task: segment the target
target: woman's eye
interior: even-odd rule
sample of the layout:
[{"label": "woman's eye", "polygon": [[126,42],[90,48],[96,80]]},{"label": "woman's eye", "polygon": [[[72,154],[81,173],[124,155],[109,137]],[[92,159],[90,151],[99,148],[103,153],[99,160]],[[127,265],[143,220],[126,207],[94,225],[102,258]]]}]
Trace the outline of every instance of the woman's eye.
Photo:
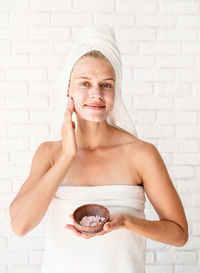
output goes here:
[{"label": "woman's eye", "polygon": [[[84,86],[88,86],[85,84],[89,84],[87,82],[84,82],[80,83],[80,85]],[[109,88],[113,87],[109,84],[106,84],[102,85],[107,87],[105,88]]]},{"label": "woman's eye", "polygon": [[109,84],[105,84],[104,86],[107,86],[105,85],[110,86],[110,88],[113,87]]},{"label": "woman's eye", "polygon": [[[81,85],[83,84],[88,84],[86,82],[82,82]],[[84,86],[86,85],[82,85]]]}]

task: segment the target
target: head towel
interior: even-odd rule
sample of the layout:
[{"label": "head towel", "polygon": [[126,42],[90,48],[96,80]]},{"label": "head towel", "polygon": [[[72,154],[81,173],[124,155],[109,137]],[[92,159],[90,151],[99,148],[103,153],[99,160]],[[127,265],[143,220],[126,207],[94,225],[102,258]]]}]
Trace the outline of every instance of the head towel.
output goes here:
[{"label": "head towel", "polygon": [[[98,50],[105,55],[114,68],[116,80],[115,85],[115,99],[113,108],[111,113],[107,118],[107,122],[111,125],[120,129],[124,130],[137,137],[137,134],[135,126],[125,107],[121,97],[122,64],[121,59],[121,55],[119,49],[117,45],[114,31],[110,25],[106,24],[94,24],[84,27],[81,33],[78,37],[73,43],[70,49],[63,71],[62,71],[59,79],[55,82],[54,88],[56,103],[55,102],[56,107],[53,122],[51,126],[50,140],[61,140],[61,129],[66,108],[67,104],[67,93],[71,72],[76,61],[83,55],[89,51],[94,50]],[[72,119],[75,123],[77,129],[77,122],[76,115],[73,111]]]}]

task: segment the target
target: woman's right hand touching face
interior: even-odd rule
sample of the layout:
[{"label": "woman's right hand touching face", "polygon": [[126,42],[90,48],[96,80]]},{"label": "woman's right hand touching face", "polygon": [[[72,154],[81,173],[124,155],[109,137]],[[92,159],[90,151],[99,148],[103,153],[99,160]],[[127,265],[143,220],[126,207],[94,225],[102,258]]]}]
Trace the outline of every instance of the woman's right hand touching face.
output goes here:
[{"label": "woman's right hand touching face", "polygon": [[62,141],[62,155],[65,156],[67,157],[65,158],[72,158],[76,155],[77,151],[77,147],[75,133],[75,124],[72,120],[72,116],[74,109],[74,105],[73,98],[70,96],[68,96],[68,102],[66,110],[64,114],[64,118],[61,131]]}]

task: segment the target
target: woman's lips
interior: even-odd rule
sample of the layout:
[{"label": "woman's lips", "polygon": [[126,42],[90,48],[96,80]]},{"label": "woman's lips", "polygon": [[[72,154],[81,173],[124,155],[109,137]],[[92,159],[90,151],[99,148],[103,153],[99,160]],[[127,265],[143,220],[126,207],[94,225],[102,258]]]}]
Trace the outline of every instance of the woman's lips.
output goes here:
[{"label": "woman's lips", "polygon": [[84,106],[92,110],[102,110],[106,107],[104,106],[88,106],[86,105]]}]

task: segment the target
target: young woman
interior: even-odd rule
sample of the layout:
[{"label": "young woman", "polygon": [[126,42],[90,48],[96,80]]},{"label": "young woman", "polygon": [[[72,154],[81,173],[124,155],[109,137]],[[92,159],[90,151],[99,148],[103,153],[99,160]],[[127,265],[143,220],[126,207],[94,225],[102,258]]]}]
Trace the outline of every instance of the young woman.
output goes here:
[{"label": "young woman", "polygon": [[[81,56],[74,65],[70,75],[70,79],[67,92],[68,102],[64,116],[61,131],[61,139],[57,141],[47,141],[39,145],[33,158],[30,174],[10,206],[11,227],[17,235],[22,236],[34,229],[42,220],[49,207],[49,213],[45,252],[42,269],[42,273],[60,272],[76,273],[84,272],[107,273],[114,272],[139,273],[144,272],[145,264],[146,238],[174,246],[183,246],[188,240],[188,228],[183,206],[170,178],[165,165],[158,151],[154,145],[144,141],[124,130],[107,122],[107,118],[111,113],[115,103],[116,72],[107,57],[99,51],[93,50]],[[109,209],[111,216],[110,221],[105,224],[102,232],[93,235],[81,234],[69,220],[72,222],[72,213],[79,206],[86,203],[96,203],[104,205]],[[145,219],[144,212],[145,192],[158,215],[160,220],[154,221]],[[72,121],[73,110],[76,115],[77,125]]]}]

